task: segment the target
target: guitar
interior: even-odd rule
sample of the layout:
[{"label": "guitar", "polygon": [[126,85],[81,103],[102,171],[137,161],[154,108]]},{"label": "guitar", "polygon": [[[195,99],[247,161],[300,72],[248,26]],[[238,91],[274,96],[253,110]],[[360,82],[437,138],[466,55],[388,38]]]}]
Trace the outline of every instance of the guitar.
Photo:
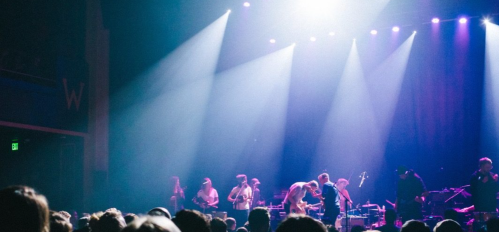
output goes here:
[{"label": "guitar", "polygon": [[417,197],[413,200],[404,200],[398,199],[397,205],[393,203],[388,200],[386,200],[386,202],[393,206],[397,213],[403,217],[409,213],[412,212],[416,212],[421,211],[422,203],[418,201],[423,201],[424,203],[424,197],[415,196]]},{"label": "guitar", "polygon": [[321,202],[314,204],[307,204],[306,200],[305,202],[297,203],[296,205],[292,204],[290,206],[290,213],[301,214],[306,214],[306,210],[309,209],[320,206],[322,206],[323,203]]},{"label": "guitar", "polygon": [[193,202],[201,208],[204,209],[214,208],[218,208],[218,206],[216,205],[210,205],[209,202],[205,201],[202,197],[195,197],[194,199],[193,197]]}]

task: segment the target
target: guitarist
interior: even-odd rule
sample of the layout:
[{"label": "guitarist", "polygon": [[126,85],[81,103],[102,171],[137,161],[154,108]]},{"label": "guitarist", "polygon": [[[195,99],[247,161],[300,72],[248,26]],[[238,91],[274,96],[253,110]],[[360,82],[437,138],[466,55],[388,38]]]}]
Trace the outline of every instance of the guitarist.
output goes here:
[{"label": "guitarist", "polygon": [[217,190],[216,189],[212,187],[212,183],[210,179],[208,178],[203,178],[204,182],[201,185],[200,189],[197,194],[192,200],[192,201],[200,207],[202,212],[205,213],[206,209],[217,208],[217,204],[219,203],[219,199]]},{"label": "guitarist", "polygon": [[429,194],[422,179],[412,170],[408,170],[406,166],[398,166],[397,172],[400,178],[398,182],[397,191],[397,198],[395,204],[395,209],[402,218],[402,223],[412,219],[423,219],[422,210],[422,206],[425,200],[425,197]]},{"label": "guitarist", "polygon": [[305,206],[306,204],[303,199],[309,191],[315,198],[315,192],[318,188],[318,182],[313,180],[309,182],[297,182],[292,185],[289,190],[284,199],[283,204],[285,210],[287,214],[292,213],[305,214]]},{"label": "guitarist", "polygon": [[247,176],[243,174],[236,175],[236,178],[239,184],[233,188],[227,198],[228,201],[233,203],[233,216],[236,221],[237,228],[244,226],[248,219],[251,199],[252,199],[252,191],[251,187],[247,183]]},{"label": "guitarist", "polygon": [[340,213],[340,198],[338,188],[331,182],[327,173],[323,173],[318,176],[319,183],[323,186],[322,193],[321,197],[324,203],[324,214],[322,220],[323,224],[330,225],[335,224],[337,218]]}]

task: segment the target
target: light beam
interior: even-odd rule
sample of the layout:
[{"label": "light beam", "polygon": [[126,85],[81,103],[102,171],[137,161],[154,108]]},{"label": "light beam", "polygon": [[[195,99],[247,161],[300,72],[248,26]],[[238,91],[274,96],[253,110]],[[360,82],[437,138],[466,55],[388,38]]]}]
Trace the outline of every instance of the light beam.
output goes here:
[{"label": "light beam", "polygon": [[499,150],[499,74],[499,26],[489,22],[486,26],[486,43],[485,66],[484,95],[483,97],[484,101],[483,106],[481,135],[482,139],[481,145],[483,154],[498,154]]}]

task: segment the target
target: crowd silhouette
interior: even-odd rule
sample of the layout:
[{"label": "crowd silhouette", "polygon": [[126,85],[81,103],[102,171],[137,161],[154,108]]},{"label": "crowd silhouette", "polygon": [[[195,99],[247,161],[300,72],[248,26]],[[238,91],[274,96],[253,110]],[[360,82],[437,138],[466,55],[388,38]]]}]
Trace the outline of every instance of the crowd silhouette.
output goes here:
[{"label": "crowd silhouette", "polygon": [[[153,208],[146,214],[139,216],[133,213],[123,214],[118,209],[113,208],[83,216],[77,220],[71,219],[71,214],[64,211],[56,211],[50,210],[47,198],[29,186],[11,186],[0,190],[0,231],[5,232],[136,232],[239,232],[247,231],[254,232],[267,232],[272,231],[270,213],[266,207],[256,207],[250,211],[247,221],[243,223],[245,227],[235,228],[236,222],[234,218],[211,218],[197,210],[183,209],[172,215],[166,208],[160,207]],[[274,231],[279,232],[332,232],[339,231],[334,227],[325,225],[320,221],[305,215],[291,214],[282,220]],[[387,209],[386,225],[374,229],[373,231],[389,232],[393,231],[406,232],[431,232],[431,228],[424,221],[414,220],[406,221],[400,229],[394,225],[395,212]],[[446,219],[437,223],[433,230],[435,232],[463,232],[462,226],[454,220]],[[499,232],[499,218],[492,218],[477,231]],[[353,226],[349,231],[353,232],[360,231],[368,231],[362,226]]]}]

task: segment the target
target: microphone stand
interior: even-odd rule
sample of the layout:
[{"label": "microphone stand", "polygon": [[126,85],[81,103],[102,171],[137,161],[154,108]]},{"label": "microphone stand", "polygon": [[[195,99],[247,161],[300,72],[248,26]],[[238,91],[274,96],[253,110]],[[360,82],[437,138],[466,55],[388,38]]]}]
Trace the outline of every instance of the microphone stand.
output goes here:
[{"label": "microphone stand", "polygon": [[345,232],[348,232],[349,226],[348,207],[348,204],[353,202],[348,198],[337,188],[336,183],[334,183],[333,186],[338,192],[339,194],[345,198]]},{"label": "microphone stand", "polygon": [[256,188],[256,184],[252,186],[252,191],[250,203],[250,208],[252,211],[253,207],[254,195],[254,192]]},{"label": "microphone stand", "polygon": [[470,186],[471,185],[467,185],[457,188],[461,190],[458,191],[452,196],[448,198],[448,199],[443,202],[446,203],[455,197],[460,194],[464,191],[465,191],[465,188]]}]

